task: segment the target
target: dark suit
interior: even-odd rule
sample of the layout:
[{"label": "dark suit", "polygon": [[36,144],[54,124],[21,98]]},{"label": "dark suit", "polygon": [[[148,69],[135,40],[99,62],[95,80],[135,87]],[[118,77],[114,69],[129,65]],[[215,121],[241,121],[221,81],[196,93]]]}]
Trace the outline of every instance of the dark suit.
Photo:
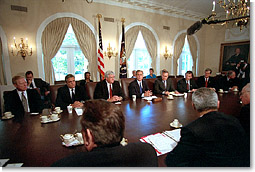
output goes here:
[{"label": "dark suit", "polygon": [[239,79],[236,78],[227,80],[227,76],[225,76],[221,77],[218,81],[217,86],[216,88],[218,92],[219,89],[224,89],[222,90],[227,91],[234,86],[238,86],[239,88],[239,83],[240,83]]},{"label": "dark suit", "polygon": [[[182,79],[177,82],[177,91],[181,93],[190,91],[187,89],[187,86],[185,78]],[[190,79],[190,90],[195,89],[199,88],[198,87],[194,79]]]},{"label": "dark suit", "polygon": [[[107,100],[109,98],[109,94],[106,80],[104,80],[98,83],[97,84],[95,88],[94,95],[94,99],[103,99]],[[114,81],[114,83],[112,83],[112,96],[119,96],[124,98],[124,96],[122,90],[118,81]]]},{"label": "dark suit", "polygon": [[[140,92],[140,88],[137,82],[137,79],[136,79],[130,83],[128,88],[129,90],[129,95],[132,99],[132,95],[136,95],[137,98],[141,98],[142,94]],[[144,92],[149,90],[149,88],[146,81],[142,80],[142,93],[146,93]]]},{"label": "dark suit", "polygon": [[[70,94],[69,88],[68,88],[66,84],[65,86],[59,88],[58,91],[56,101],[56,107],[61,107],[61,109],[66,109],[68,105],[73,103]],[[84,88],[85,87],[81,87],[76,85],[75,88],[75,101],[84,101],[89,99]]]},{"label": "dark suit", "polygon": [[239,78],[239,88],[241,91],[243,87],[248,83],[250,83],[250,66],[251,65],[247,64],[246,68],[243,70],[240,69],[244,66],[241,66],[235,70],[236,74],[236,77]]},{"label": "dark suit", "polygon": [[150,144],[144,143],[138,142],[140,143],[130,143],[125,146],[118,145],[120,146],[96,148],[89,152],[81,152],[71,156],[67,157],[56,162],[52,164],[52,167],[158,167],[158,162],[155,150]]},{"label": "dark suit", "polygon": [[240,115],[236,118],[238,118],[241,124],[245,130],[248,136],[250,136],[250,104],[248,104],[244,106],[241,108]]},{"label": "dark suit", "polygon": [[[86,82],[85,78],[84,80],[80,80],[80,86],[85,86],[87,82]],[[93,82],[93,80],[90,80],[90,82]]]},{"label": "dark suit", "polygon": [[249,166],[250,163],[248,142],[247,142],[244,129],[242,127],[239,122],[235,117],[218,112],[214,111],[215,112],[209,112],[181,129],[181,138],[179,142],[175,148],[168,154],[165,160],[167,166],[175,166],[198,167],[202,166],[211,167],[216,167]]},{"label": "dark suit", "polygon": [[[10,111],[11,111],[14,116],[15,114],[15,118],[19,118],[24,116],[25,113],[23,105],[21,100],[16,89],[15,90],[8,92],[4,96],[4,98],[5,112]],[[41,113],[42,111],[42,101],[38,92],[34,89],[27,89],[27,96],[30,112],[37,112]]]},{"label": "dark suit", "polygon": [[169,92],[176,90],[175,89],[170,78],[169,77],[166,81],[167,83],[165,88],[165,84],[163,82],[162,77],[158,78],[156,81],[155,79],[154,88],[154,94],[162,94],[162,92],[166,91],[170,91]]},{"label": "dark suit", "polygon": [[[197,81],[197,84],[198,88],[205,87],[205,76],[200,76]],[[208,88],[215,88],[216,86],[215,87],[215,82],[213,77],[209,77],[207,85]]]}]

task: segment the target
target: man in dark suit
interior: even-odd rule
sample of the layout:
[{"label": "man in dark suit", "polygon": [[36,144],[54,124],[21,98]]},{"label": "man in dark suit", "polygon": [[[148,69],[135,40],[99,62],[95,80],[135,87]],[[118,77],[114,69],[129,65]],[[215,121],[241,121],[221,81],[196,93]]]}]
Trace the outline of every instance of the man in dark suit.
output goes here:
[{"label": "man in dark suit", "polygon": [[106,79],[98,83],[97,84],[95,88],[94,95],[94,99],[104,99],[110,102],[122,101],[120,100],[122,100],[124,96],[122,90],[118,81],[115,81],[115,75],[113,71],[106,71],[105,73],[105,77]]},{"label": "man in dark suit", "polygon": [[80,152],[68,157],[62,159],[52,164],[53,167],[137,167],[158,166],[158,162],[155,150],[150,144],[144,143],[129,143],[125,146],[122,146],[120,143],[123,138],[124,134],[125,124],[125,117],[122,112],[120,107],[105,100],[93,100],[87,101],[84,105],[85,109],[81,119],[82,133],[83,138],[84,142],[84,147],[88,152]]},{"label": "man in dark suit", "polygon": [[245,132],[240,123],[234,116],[228,115],[217,111],[219,104],[217,93],[211,89],[202,87],[192,94],[192,104],[195,110],[198,111],[198,119],[185,126],[181,130],[181,138],[177,145],[167,156],[165,160],[167,166],[200,167],[202,166],[207,167],[230,167],[235,166],[240,167],[249,166],[250,162],[250,155],[247,138],[246,137]]},{"label": "man in dark suit", "polygon": [[40,90],[41,98],[44,103],[44,107],[50,107],[51,103],[50,92],[50,84],[44,81],[40,78],[34,78],[33,73],[32,71],[27,71],[25,75],[26,77],[28,88],[29,89],[34,89],[38,88]]},{"label": "man in dark suit", "polygon": [[80,81],[80,86],[84,86],[87,84],[85,83],[92,82],[94,81],[90,79],[90,72],[85,72],[84,77],[85,79]]},{"label": "man in dark suit", "polygon": [[182,79],[178,81],[177,86],[177,91],[179,91],[181,93],[188,92],[192,92],[196,91],[196,90],[198,87],[195,81],[195,80],[192,79],[193,75],[192,71],[187,71],[185,74],[185,78]]},{"label": "man in dark suit", "polygon": [[250,65],[246,62],[242,60],[241,60],[237,65],[235,72],[236,72],[236,76],[239,80],[239,89],[242,90],[242,89],[246,84],[250,82]]},{"label": "man in dark suit", "polygon": [[204,87],[211,88],[215,90],[215,84],[214,79],[215,78],[211,77],[212,70],[210,68],[206,68],[208,69],[205,69],[205,74],[204,76],[200,76],[197,81],[198,88]]},{"label": "man in dark suit", "polygon": [[137,98],[146,97],[148,97],[152,95],[152,93],[147,84],[146,81],[143,80],[143,71],[139,70],[137,70],[136,73],[136,79],[130,83],[128,89],[129,87],[129,95],[132,99],[132,95],[136,95]]},{"label": "man in dark suit", "polygon": [[165,69],[163,69],[161,75],[161,77],[156,80],[155,79],[154,88],[154,93],[157,94],[169,95],[171,93],[169,92],[175,91],[176,93],[178,93],[178,91],[176,91],[175,90],[175,89],[170,78],[168,78],[169,74],[169,72]]},{"label": "man in dark suit", "polygon": [[39,93],[34,89],[27,89],[27,83],[24,77],[20,76],[15,76],[12,78],[12,82],[16,89],[4,95],[4,98],[5,112],[10,111],[14,116],[15,114],[15,118],[21,118],[24,116],[25,112],[36,112],[41,113],[42,111],[42,102]]},{"label": "man in dark suit", "polygon": [[57,107],[61,107],[61,109],[65,109],[70,105],[74,108],[83,106],[83,103],[80,101],[84,101],[89,99],[84,88],[85,87],[77,86],[76,84],[74,75],[70,74],[68,74],[65,78],[66,85],[62,87],[61,86],[58,90],[56,101],[56,105]]},{"label": "man in dark suit", "polygon": [[223,89],[224,91],[233,90],[239,87],[240,82],[239,81],[236,77],[236,75],[235,71],[231,70],[229,71],[228,71],[226,76],[221,77],[218,81],[217,86],[217,92],[219,89]]}]

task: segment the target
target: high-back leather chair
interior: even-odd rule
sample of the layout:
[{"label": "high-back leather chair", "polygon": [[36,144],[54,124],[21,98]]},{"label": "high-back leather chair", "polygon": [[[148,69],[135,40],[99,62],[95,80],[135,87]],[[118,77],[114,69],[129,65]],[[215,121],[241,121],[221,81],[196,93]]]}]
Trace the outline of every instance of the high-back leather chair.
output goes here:
[{"label": "high-back leather chair", "polygon": [[59,85],[50,85],[50,89],[51,99],[51,103],[55,105],[56,100],[57,96],[58,88],[65,86],[62,84],[63,85],[57,84]]},{"label": "high-back leather chair", "polygon": [[89,82],[85,84],[86,91],[88,96],[89,96],[90,99],[95,99],[93,98],[96,85],[98,82]]},{"label": "high-back leather chair", "polygon": [[121,84],[124,96],[126,97],[124,98],[128,98],[129,96],[129,92],[128,87],[131,82],[135,80],[135,78],[121,78]]},{"label": "high-back leather chair", "polygon": [[146,81],[149,88],[149,90],[154,91],[154,83],[157,78],[153,78],[149,79],[143,79]]}]

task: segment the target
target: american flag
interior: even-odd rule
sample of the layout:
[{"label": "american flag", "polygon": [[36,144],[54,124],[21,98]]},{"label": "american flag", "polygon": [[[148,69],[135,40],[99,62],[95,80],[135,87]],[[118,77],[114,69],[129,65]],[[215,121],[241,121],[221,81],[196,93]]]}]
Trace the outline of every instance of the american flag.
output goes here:
[{"label": "american flag", "polygon": [[127,78],[127,70],[126,63],[125,48],[125,35],[124,22],[122,22],[122,39],[121,43],[120,58],[120,78]]},{"label": "american flag", "polygon": [[98,70],[100,74],[100,79],[103,80],[105,76],[104,69],[104,63],[103,48],[102,41],[101,28],[101,24],[99,19],[99,41],[98,56]]}]

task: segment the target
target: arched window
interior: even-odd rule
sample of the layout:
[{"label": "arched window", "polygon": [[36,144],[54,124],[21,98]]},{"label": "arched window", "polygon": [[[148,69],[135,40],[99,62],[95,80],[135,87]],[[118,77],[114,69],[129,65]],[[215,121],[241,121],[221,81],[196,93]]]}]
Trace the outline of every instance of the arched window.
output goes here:
[{"label": "arched window", "polygon": [[61,47],[56,55],[52,60],[52,62],[55,74],[56,81],[60,80],[64,80],[66,75],[70,73],[74,75],[76,80],[80,80],[84,78],[84,74],[87,70],[88,65],[88,61],[83,54],[78,43],[76,38],[72,27],[71,24],[70,24],[62,44]]},{"label": "arched window", "polygon": [[193,60],[191,54],[188,41],[186,35],[185,39],[185,42],[183,47],[182,52],[178,61],[178,67],[179,67],[178,71],[178,75],[185,75],[186,71],[192,71],[193,64]]},{"label": "arched window", "polygon": [[145,76],[149,74],[149,68],[151,68],[152,59],[151,58],[146,47],[144,39],[142,35],[141,31],[139,31],[136,42],[134,48],[130,57],[127,61],[128,65],[128,77],[131,77],[132,75],[132,71],[135,70],[142,70]]}]

